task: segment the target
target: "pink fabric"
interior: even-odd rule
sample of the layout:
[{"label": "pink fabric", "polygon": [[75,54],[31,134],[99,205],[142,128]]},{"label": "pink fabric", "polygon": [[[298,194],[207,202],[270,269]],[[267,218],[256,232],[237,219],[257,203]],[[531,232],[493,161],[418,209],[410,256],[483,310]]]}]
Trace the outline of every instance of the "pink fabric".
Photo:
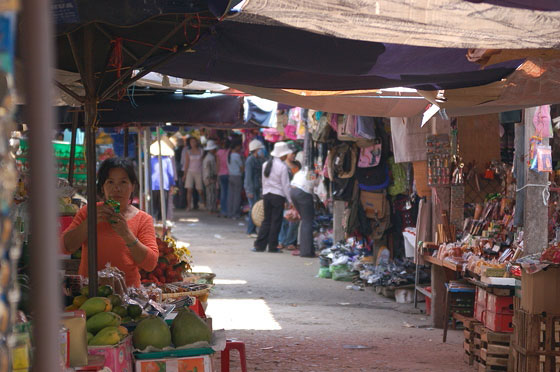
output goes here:
[{"label": "pink fabric", "polygon": [[219,176],[223,175],[227,175],[229,174],[227,160],[228,154],[228,150],[224,149],[220,149],[217,151],[218,169],[218,174]]},{"label": "pink fabric", "polygon": [[360,154],[358,162],[358,167],[363,168],[373,167],[378,165],[380,161],[382,149],[382,144],[375,144],[365,148],[360,148]]},{"label": "pink fabric", "polygon": [[533,122],[535,129],[537,135],[544,138],[548,138],[552,137],[551,128],[551,124],[550,105],[545,105],[543,106],[538,106],[536,110],[533,118]]}]

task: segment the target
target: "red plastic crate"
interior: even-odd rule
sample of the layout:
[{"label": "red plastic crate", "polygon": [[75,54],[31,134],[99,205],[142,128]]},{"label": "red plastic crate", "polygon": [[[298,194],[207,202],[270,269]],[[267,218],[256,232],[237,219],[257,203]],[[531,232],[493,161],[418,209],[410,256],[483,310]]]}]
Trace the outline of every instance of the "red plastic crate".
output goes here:
[{"label": "red plastic crate", "polygon": [[485,316],[484,325],[491,330],[497,332],[513,332],[513,314],[503,314],[497,313],[490,311],[485,311]]},{"label": "red plastic crate", "polygon": [[486,307],[488,311],[501,314],[509,314],[513,315],[514,306],[513,303],[513,296],[498,296],[491,294],[487,294],[487,303]]},{"label": "red plastic crate", "polygon": [[486,307],[485,304],[482,304],[478,302],[475,302],[474,309],[474,315],[475,319],[481,322],[484,322],[484,315],[486,311]]},{"label": "red plastic crate", "polygon": [[485,309],[486,307],[488,293],[485,290],[480,288],[481,287],[477,287],[476,290],[476,297],[475,295],[476,303],[477,303],[481,304]]}]

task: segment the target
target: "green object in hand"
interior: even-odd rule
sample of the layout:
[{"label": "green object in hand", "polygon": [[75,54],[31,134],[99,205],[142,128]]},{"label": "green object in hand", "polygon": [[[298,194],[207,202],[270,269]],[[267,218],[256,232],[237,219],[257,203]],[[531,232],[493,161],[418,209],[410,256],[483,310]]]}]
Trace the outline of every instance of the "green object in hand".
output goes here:
[{"label": "green object in hand", "polygon": [[109,199],[105,201],[105,204],[110,206],[114,209],[115,213],[120,213],[120,204],[119,202],[112,199]]}]

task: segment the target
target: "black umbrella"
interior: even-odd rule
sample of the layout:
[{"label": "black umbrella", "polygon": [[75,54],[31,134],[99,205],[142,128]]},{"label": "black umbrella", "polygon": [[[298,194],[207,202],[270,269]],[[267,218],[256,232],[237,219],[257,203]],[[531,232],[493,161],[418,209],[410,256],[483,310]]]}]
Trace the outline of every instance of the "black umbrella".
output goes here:
[{"label": "black umbrella", "polygon": [[87,177],[88,221],[88,267],[90,296],[97,295],[97,248],[95,166],[95,131],[98,118],[98,105],[103,101],[121,97],[128,86],[179,54],[188,52],[193,45],[218,22],[227,4],[220,6],[226,1],[185,0],[148,0],[140,2],[132,0],[111,1],[107,0],[79,0],[75,1],[55,0],[53,6],[57,34],[56,39],[56,68],[78,73],[86,94],[80,95],[68,85],[55,81],[55,85],[83,105],[86,134]]}]

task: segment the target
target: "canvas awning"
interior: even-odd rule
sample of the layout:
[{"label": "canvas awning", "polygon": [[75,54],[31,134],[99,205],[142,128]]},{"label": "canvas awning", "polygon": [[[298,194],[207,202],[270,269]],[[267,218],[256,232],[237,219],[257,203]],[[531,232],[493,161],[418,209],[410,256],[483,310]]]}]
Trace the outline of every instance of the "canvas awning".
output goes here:
[{"label": "canvas awning", "polygon": [[215,25],[212,33],[205,34],[193,48],[194,53],[181,53],[162,66],[158,66],[155,70],[166,75],[195,80],[221,82],[225,84],[239,84],[270,88],[321,90],[339,90],[376,89],[396,87],[407,87],[426,90],[451,89],[482,85],[497,81],[510,74],[522,63],[523,59],[505,61],[482,68],[478,63],[467,60],[468,50],[459,48],[438,48],[381,43],[332,37],[290,27],[222,21]]},{"label": "canvas awning", "polygon": [[560,44],[558,33],[560,26],[560,2],[553,0],[537,0],[533,1],[513,0],[418,0],[414,1],[402,0],[368,0],[358,1],[336,0],[311,1],[297,0],[248,0],[243,3],[240,12],[231,18],[238,22],[258,24],[279,25],[293,27],[323,35],[365,41],[448,48],[557,48]]},{"label": "canvas awning", "polygon": [[359,91],[300,91],[296,90],[263,88],[243,85],[229,84],[233,88],[251,94],[288,105],[306,108],[321,111],[345,114],[352,114],[366,116],[389,117],[411,117],[423,112],[429,102],[414,90],[408,89],[369,90]]}]

